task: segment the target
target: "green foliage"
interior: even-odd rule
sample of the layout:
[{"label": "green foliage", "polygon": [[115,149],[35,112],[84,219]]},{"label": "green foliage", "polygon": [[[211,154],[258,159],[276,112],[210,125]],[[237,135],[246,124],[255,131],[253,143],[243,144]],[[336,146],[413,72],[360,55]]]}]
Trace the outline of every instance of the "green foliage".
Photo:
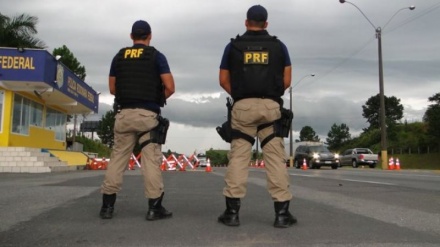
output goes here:
[{"label": "green foliage", "polygon": [[389,149],[402,149],[400,148],[407,149],[416,150],[421,147],[425,148],[429,146],[428,137],[426,133],[426,124],[418,122],[419,123],[415,123],[409,124],[407,123],[396,126],[396,133],[398,137],[396,140],[391,141],[388,143]]},{"label": "green foliage", "polygon": [[392,154],[392,153],[388,154],[389,157],[399,158],[401,169],[423,169],[436,170],[440,170],[440,152],[435,153],[413,154],[402,154],[396,153]]},{"label": "green foliage", "polygon": [[429,105],[427,110],[426,111],[423,119],[427,124],[427,131],[429,135],[430,135],[434,142],[436,142],[440,150],[440,93],[438,93],[433,96],[428,98],[429,102],[433,102],[433,104]]},{"label": "green foliage", "polygon": [[328,133],[328,138],[326,138],[326,141],[329,146],[329,149],[334,150],[339,149],[343,144],[351,139],[351,136],[349,132],[349,127],[345,124],[343,123],[339,125],[336,125],[336,123],[334,123],[331,128],[331,129]]},{"label": "green foliage", "polygon": [[81,143],[83,146],[83,151],[88,152],[94,153],[98,153],[99,158],[100,157],[110,157],[111,151],[111,149],[99,141],[96,140],[92,140],[86,137],[82,136],[76,136],[75,141]]},{"label": "green foliage", "polygon": [[61,56],[60,61],[61,62],[67,67],[77,76],[82,80],[84,81],[86,77],[86,71],[84,66],[81,66],[80,62],[79,62],[73,54],[67,47],[68,46],[64,45],[63,46],[59,48],[55,48],[52,53],[54,56],[59,55]]},{"label": "green foliage", "polygon": [[299,139],[300,137],[300,141],[310,141],[319,142],[320,140],[320,139],[312,127],[309,126],[305,126],[301,129]]},{"label": "green foliage", "polygon": [[11,19],[11,18],[0,13],[0,47],[12,47],[35,48],[45,48],[45,43],[34,36],[37,32],[36,25],[39,18],[25,14],[17,15]]},{"label": "green foliage", "polygon": [[115,120],[115,115],[116,115],[113,110],[110,110],[103,116],[98,127],[98,129],[97,133],[102,143],[106,144],[108,147],[112,148],[114,144],[114,132],[113,132]]},{"label": "green foliage", "polygon": [[[376,129],[380,128],[380,95],[378,94],[375,96],[373,96],[368,99],[365,105],[362,106],[363,110],[362,116],[365,117],[370,125],[367,130]],[[395,125],[398,121],[402,119],[403,113],[404,108],[402,104],[400,104],[400,99],[398,99],[394,96],[388,97],[384,95],[385,107],[386,125],[389,127]]]},{"label": "green foliage", "polygon": [[229,160],[228,161],[227,153],[228,155],[228,150],[213,150],[212,148],[206,152],[206,156],[210,159],[211,165],[216,166],[220,166],[227,165]]},{"label": "green foliage", "polygon": [[354,148],[368,148],[372,150],[373,152],[377,153],[380,149],[380,131],[376,129],[376,130],[365,131],[357,137],[355,137],[341,144],[340,148],[338,149],[332,149],[332,150],[340,152],[342,152],[347,149]]}]

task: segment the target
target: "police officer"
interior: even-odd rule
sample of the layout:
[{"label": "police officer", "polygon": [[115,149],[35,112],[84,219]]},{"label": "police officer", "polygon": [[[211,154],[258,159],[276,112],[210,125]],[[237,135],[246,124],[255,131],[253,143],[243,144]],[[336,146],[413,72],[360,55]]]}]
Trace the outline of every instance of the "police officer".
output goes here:
[{"label": "police officer", "polygon": [[153,47],[149,45],[152,37],[150,25],[146,21],[140,20],[133,24],[130,36],[133,41],[133,46],[121,49],[112,60],[109,78],[109,89],[111,94],[115,95],[115,101],[117,105],[114,129],[114,144],[110,160],[101,189],[103,196],[103,202],[100,215],[104,219],[112,219],[116,197],[116,195],[121,189],[123,174],[127,167],[136,142],[146,144],[141,151],[141,167],[144,178],[144,187],[145,195],[148,199],[149,208],[146,216],[146,220],[157,220],[171,217],[172,213],[166,210],[162,205],[164,193],[164,186],[160,166],[162,159],[161,144],[151,142],[151,130],[159,125],[158,117],[166,99],[172,95],[175,89],[174,80],[165,56]]},{"label": "police officer", "polygon": [[242,36],[238,36],[226,46],[221,62],[219,75],[220,85],[225,91],[231,95],[234,101],[231,116],[232,137],[228,168],[225,177],[226,185],[223,190],[226,201],[226,210],[218,217],[218,221],[229,226],[238,226],[240,223],[239,219],[240,199],[246,195],[246,186],[252,146],[256,136],[261,142],[267,174],[267,188],[274,202],[275,216],[274,227],[283,228],[293,225],[297,220],[289,211],[289,203],[292,198],[292,194],[289,190],[289,177],[285,163],[285,154],[283,138],[274,136],[274,122],[281,117],[280,105],[282,105],[281,97],[291,83],[291,61],[286,47],[280,40],[266,32],[268,13],[262,5],[255,5],[248,9],[245,23],[246,31]]}]

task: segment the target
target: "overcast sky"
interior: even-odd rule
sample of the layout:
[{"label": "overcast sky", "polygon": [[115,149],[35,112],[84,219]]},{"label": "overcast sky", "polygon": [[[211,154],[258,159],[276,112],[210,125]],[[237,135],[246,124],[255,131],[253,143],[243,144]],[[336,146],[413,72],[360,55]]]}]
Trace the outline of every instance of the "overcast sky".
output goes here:
[{"label": "overcast sky", "polygon": [[[226,95],[219,85],[218,78],[219,65],[225,45],[231,38],[243,33],[247,9],[252,5],[261,4],[268,10],[269,33],[281,39],[289,50],[293,68],[293,109],[295,116],[293,123],[294,139],[298,139],[301,128],[307,125],[312,127],[324,142],[333,123],[349,125],[351,135],[356,137],[367,124],[362,115],[362,106],[370,97],[379,93],[378,67],[378,48],[375,30],[358,9],[348,3],[342,4],[337,0],[263,0],[257,1],[239,0],[164,0],[160,1],[144,0],[90,0],[86,1],[68,0],[0,0],[0,13],[11,17],[23,13],[38,17],[37,37],[46,43],[48,52],[65,44],[86,69],[86,82],[97,91],[101,92],[99,114],[88,116],[86,120],[97,120],[110,108],[113,98],[108,91],[108,75],[111,59],[119,49],[132,44],[129,36],[133,22],[142,18],[151,24],[153,37],[151,44],[166,55],[175,80],[176,91],[163,110],[163,115],[172,121],[164,149],[189,154],[195,150],[228,149],[229,145],[218,136],[214,128],[226,120]],[[383,51],[385,96],[396,96],[404,106],[404,118],[410,122],[421,121],[428,104],[428,97],[440,92],[440,0],[352,0],[364,13],[375,27],[383,27],[382,41]],[[289,89],[284,95],[285,107],[289,108]],[[416,10],[403,10],[394,16],[397,11],[415,4]],[[385,26],[392,16],[391,22]]]}]

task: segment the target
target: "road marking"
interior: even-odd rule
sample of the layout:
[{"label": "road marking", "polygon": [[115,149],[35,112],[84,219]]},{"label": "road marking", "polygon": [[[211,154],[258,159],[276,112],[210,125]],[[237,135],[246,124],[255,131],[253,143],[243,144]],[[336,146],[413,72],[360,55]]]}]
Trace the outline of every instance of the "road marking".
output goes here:
[{"label": "road marking", "polygon": [[395,186],[396,184],[389,183],[379,182],[371,181],[359,180],[345,179],[341,179],[341,180],[354,182],[369,183],[373,184],[388,185]]},{"label": "road marking", "polygon": [[291,173],[290,175],[298,176],[309,177],[319,177],[315,175],[311,175],[297,174],[293,174]]},{"label": "road marking", "polygon": [[[366,183],[376,184],[385,185],[395,186],[396,184],[381,182],[372,181],[360,180],[346,179],[342,179],[330,178],[333,179],[345,181],[355,182]],[[319,176],[313,175],[295,174],[290,173],[290,175],[296,176],[309,177],[321,177]]]}]

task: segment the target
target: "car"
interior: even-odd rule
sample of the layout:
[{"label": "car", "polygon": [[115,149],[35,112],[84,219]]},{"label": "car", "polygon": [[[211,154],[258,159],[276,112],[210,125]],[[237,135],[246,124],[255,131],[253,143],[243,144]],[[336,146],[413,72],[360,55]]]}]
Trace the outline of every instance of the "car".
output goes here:
[{"label": "car", "polygon": [[196,154],[198,155],[196,156],[199,162],[199,166],[202,167],[206,167],[207,165],[207,158],[205,153],[198,153],[200,154]]},{"label": "car", "polygon": [[302,167],[305,160],[307,168],[314,169],[319,169],[323,166],[329,166],[333,169],[337,169],[339,165],[339,155],[331,152],[327,147],[322,144],[318,145],[300,145],[296,148],[294,158],[294,166],[298,169]]},{"label": "car", "polygon": [[340,167],[348,165],[350,165],[354,168],[356,168],[360,165],[367,165],[371,168],[375,168],[378,163],[378,155],[373,153],[370,149],[366,148],[355,148],[351,149],[348,149],[343,152],[340,156]]}]

